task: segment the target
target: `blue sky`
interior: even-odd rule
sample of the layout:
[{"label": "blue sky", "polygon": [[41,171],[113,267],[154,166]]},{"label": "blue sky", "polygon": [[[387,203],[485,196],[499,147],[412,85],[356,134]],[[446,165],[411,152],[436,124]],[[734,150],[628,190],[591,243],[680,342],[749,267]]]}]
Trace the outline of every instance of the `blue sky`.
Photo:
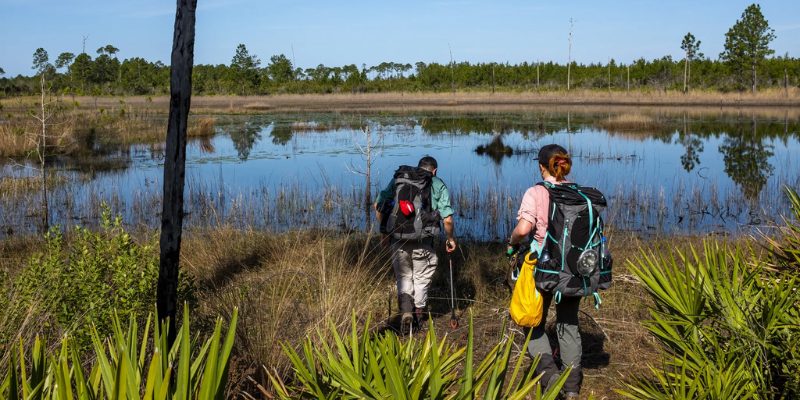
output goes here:
[{"label": "blue sky", "polygon": [[[403,1],[217,0],[198,0],[195,62],[205,64],[229,64],[237,44],[243,43],[266,64],[271,55],[283,53],[301,67],[375,64],[385,61],[413,63],[418,61],[448,63],[450,48],[456,61],[487,62],[557,61],[563,63],[567,61],[569,20],[574,19],[573,58],[579,62],[605,62],[610,58],[625,63],[641,57],[650,59],[668,55],[681,58],[680,41],[689,30],[702,42],[700,51],[715,59],[723,49],[724,35],[751,2],[738,0],[686,1],[534,1],[407,0]],[[45,47],[53,61],[60,52],[80,53],[85,35],[87,52],[94,57],[96,48],[109,44],[119,48],[121,58],[139,57],[167,62],[171,48],[175,1],[159,0],[0,0],[0,67],[7,71],[5,76],[30,75],[32,55],[36,48]],[[777,37],[771,46],[777,53],[800,57],[800,0],[778,0],[759,3]]]}]

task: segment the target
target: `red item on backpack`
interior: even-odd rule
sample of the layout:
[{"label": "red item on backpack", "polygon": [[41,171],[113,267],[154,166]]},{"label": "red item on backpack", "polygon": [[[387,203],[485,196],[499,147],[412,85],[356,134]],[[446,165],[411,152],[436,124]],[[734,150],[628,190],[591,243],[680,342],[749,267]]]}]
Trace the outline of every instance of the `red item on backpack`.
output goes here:
[{"label": "red item on backpack", "polygon": [[406,216],[410,216],[415,210],[413,203],[407,200],[400,200],[399,203],[399,208],[402,213]]}]

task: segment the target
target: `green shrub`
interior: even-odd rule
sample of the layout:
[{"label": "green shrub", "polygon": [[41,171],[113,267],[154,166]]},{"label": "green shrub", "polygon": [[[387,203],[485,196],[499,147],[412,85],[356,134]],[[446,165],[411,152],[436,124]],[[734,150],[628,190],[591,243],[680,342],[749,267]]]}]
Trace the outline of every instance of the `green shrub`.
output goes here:
[{"label": "green shrub", "polygon": [[[690,255],[680,252],[644,253],[629,266],[653,301],[650,319],[644,324],[662,346],[665,358],[663,368],[651,367],[652,377],[634,377],[620,393],[630,398],[649,399],[796,398],[800,397],[800,310],[800,294],[797,290],[799,280],[791,267],[800,248],[797,237],[768,240],[767,251],[742,245],[731,247],[713,241],[705,242],[702,255],[693,249]],[[795,224],[800,217],[800,201],[795,193],[788,190],[796,218],[784,232],[800,232]]]},{"label": "green shrub", "polygon": [[467,345],[460,347],[445,338],[438,340],[432,322],[423,341],[413,337],[402,342],[393,332],[371,333],[369,319],[360,333],[354,314],[349,335],[341,337],[332,322],[329,328],[334,343],[328,344],[323,333],[318,331],[316,338],[307,337],[303,343],[302,356],[293,348],[284,344],[284,350],[293,364],[296,384],[290,387],[276,374],[270,374],[270,378],[279,398],[355,399],[372,398],[412,399],[474,399],[524,399],[533,394],[535,399],[556,399],[569,373],[569,368],[543,395],[538,384],[541,376],[533,376],[537,358],[525,373],[522,366],[525,355],[521,353],[512,364],[511,350],[514,343],[514,333],[504,338],[475,366],[473,362],[473,324],[470,316]]},{"label": "green shrub", "polygon": [[[56,400],[89,399],[224,399],[230,358],[239,311],[234,310],[226,335],[222,333],[222,321],[218,318],[213,335],[200,347],[191,337],[188,313],[185,308],[182,325],[171,348],[167,346],[166,324],[160,329],[157,323],[151,331],[151,317],[146,319],[143,332],[139,332],[135,316],[131,314],[127,330],[115,314],[110,322],[113,334],[104,340],[91,323],[92,352],[88,356],[81,353],[69,336],[61,338],[60,350],[50,355],[38,337],[27,352],[22,343],[11,352],[10,362],[1,369],[8,372],[0,385],[0,399],[52,399]],[[84,370],[81,360],[92,359],[90,367]]]},{"label": "green shrub", "polygon": [[[72,230],[69,240],[65,240],[60,230],[52,229],[46,234],[46,246],[28,261],[27,266],[15,280],[11,305],[13,312],[19,315],[33,314],[43,320],[42,324],[58,331],[68,332],[80,346],[88,346],[90,338],[90,321],[96,321],[98,331],[103,335],[110,333],[114,310],[121,315],[145,315],[152,310],[155,301],[158,272],[158,250],[153,237],[148,243],[138,244],[123,227],[120,216],[112,219],[108,210],[104,210],[99,231],[77,226]],[[193,286],[190,279],[183,275],[180,293],[183,298],[191,300]]]}]

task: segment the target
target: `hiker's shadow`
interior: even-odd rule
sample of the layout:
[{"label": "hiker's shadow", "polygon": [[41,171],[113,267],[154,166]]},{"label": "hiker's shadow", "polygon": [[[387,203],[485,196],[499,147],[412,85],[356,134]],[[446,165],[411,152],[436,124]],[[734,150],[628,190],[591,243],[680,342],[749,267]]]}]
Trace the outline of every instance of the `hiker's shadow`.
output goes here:
[{"label": "hiker's shadow", "polygon": [[597,369],[605,367],[610,364],[611,354],[605,351],[604,346],[607,338],[602,330],[594,321],[589,318],[584,319],[585,315],[581,315],[581,323],[580,328],[582,343],[582,364],[583,368],[592,369]]},{"label": "hiker's shadow", "polygon": [[[448,255],[442,248],[437,252],[438,266],[429,290],[428,312],[433,316],[440,316],[449,315],[454,306],[458,318],[469,307],[473,305],[477,292],[472,271],[466,268],[469,251],[463,247],[459,247],[455,252]],[[452,261],[452,291],[451,288],[451,259]]]},{"label": "hiker's shadow", "polygon": [[[602,330],[592,318],[583,312],[579,313],[579,330],[581,339],[582,351],[581,366],[585,369],[597,369],[605,367],[610,364],[611,355],[605,351],[604,346],[606,340],[606,336]],[[558,349],[558,342],[555,323],[552,321],[547,324],[546,332],[552,349]],[[560,366],[560,358],[557,356],[557,361]]]}]

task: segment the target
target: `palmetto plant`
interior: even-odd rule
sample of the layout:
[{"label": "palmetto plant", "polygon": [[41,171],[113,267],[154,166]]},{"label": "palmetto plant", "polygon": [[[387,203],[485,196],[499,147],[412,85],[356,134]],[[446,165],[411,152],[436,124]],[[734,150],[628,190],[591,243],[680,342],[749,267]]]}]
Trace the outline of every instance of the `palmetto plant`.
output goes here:
[{"label": "palmetto plant", "polygon": [[[36,339],[27,355],[22,342],[6,367],[6,377],[0,385],[0,399],[41,399],[77,400],[105,398],[120,399],[223,399],[228,373],[228,362],[230,357],[238,315],[238,311],[234,311],[226,334],[223,338],[221,319],[217,321],[213,335],[198,349],[196,339],[191,338],[187,308],[184,312],[183,324],[179,329],[174,345],[168,349],[166,332],[148,318],[140,341],[137,321],[132,315],[126,329],[115,314],[113,322],[113,334],[105,339],[100,337],[96,329],[92,329],[93,355],[89,369],[84,369],[82,355],[69,337],[63,337],[59,351],[55,354],[48,354],[40,339]],[[151,325],[155,327],[150,341]]]},{"label": "palmetto plant", "polygon": [[701,251],[694,249],[688,254],[679,251],[643,253],[629,265],[653,301],[650,320],[644,323],[666,351],[662,368],[651,367],[651,376],[633,378],[620,393],[630,398],[649,399],[794,398],[800,394],[800,349],[797,344],[800,339],[800,294],[797,290],[798,278],[788,269],[774,267],[792,265],[800,251],[800,229],[796,224],[800,216],[800,202],[796,193],[788,189],[795,214],[794,222],[787,220],[783,238],[768,239],[768,253],[747,245],[729,246],[710,241],[705,242]]},{"label": "palmetto plant", "polygon": [[354,315],[349,335],[340,336],[335,326],[329,326],[333,344],[327,343],[322,332],[317,332],[318,339],[306,338],[301,352],[284,345],[284,350],[291,360],[294,368],[294,386],[288,386],[277,374],[269,374],[280,398],[355,399],[371,398],[378,399],[521,399],[533,394],[535,399],[555,399],[569,372],[563,373],[560,379],[542,394],[539,384],[540,376],[533,376],[537,359],[525,373],[523,366],[524,355],[520,355],[512,364],[513,334],[501,340],[476,366],[473,362],[473,324],[470,316],[467,344],[460,347],[445,338],[438,340],[432,322],[424,339],[410,338],[403,341],[392,332],[370,333],[369,320],[361,332]]}]

